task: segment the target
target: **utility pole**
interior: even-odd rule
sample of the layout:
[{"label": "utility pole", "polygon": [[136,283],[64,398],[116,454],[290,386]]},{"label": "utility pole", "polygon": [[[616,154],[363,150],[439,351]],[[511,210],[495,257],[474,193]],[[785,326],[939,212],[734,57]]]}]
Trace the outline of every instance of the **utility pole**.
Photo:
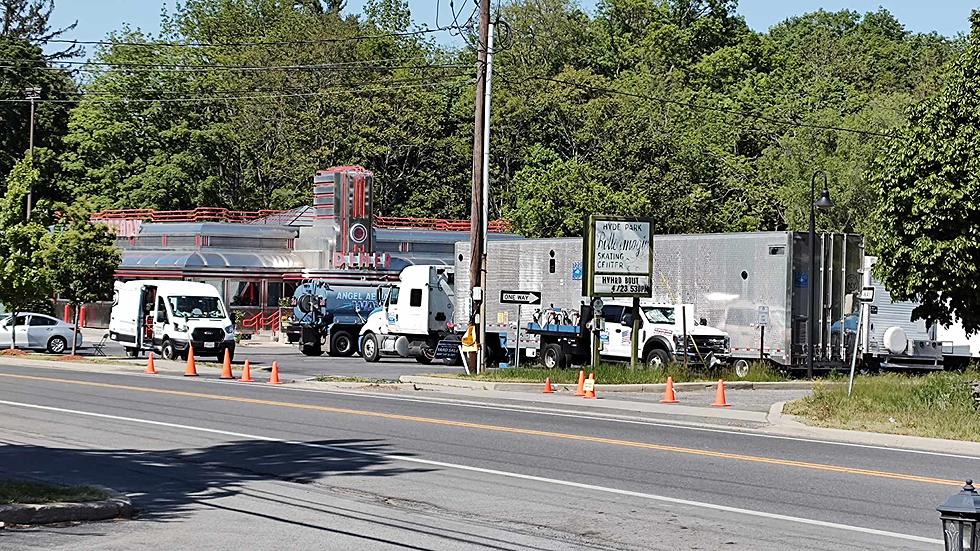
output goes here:
[{"label": "utility pole", "polygon": [[470,274],[471,318],[477,312],[479,317],[478,322],[481,329],[478,334],[477,343],[479,353],[468,353],[466,359],[469,373],[482,373],[483,367],[482,363],[485,328],[483,297],[476,297],[473,290],[480,286],[483,280],[483,268],[485,256],[484,244],[485,206],[483,186],[485,137],[487,96],[490,10],[490,0],[480,0],[480,10],[475,105],[471,207],[471,222],[470,241],[471,245]]},{"label": "utility pole", "polygon": [[[33,157],[34,149],[34,129],[35,107],[35,101],[40,98],[41,88],[33,87],[25,90],[26,98],[30,100],[30,113],[29,136],[29,155],[31,159],[32,167],[34,161]],[[26,218],[29,222],[33,207],[33,191],[30,187],[27,194]]]}]

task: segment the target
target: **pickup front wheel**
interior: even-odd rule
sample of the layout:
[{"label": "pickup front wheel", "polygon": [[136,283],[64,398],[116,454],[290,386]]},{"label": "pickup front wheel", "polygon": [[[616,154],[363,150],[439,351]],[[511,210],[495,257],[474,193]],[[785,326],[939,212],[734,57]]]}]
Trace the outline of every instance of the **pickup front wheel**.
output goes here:
[{"label": "pickup front wheel", "polygon": [[669,354],[665,351],[661,349],[652,349],[647,354],[645,361],[646,364],[649,369],[653,369],[664,370],[669,362]]}]

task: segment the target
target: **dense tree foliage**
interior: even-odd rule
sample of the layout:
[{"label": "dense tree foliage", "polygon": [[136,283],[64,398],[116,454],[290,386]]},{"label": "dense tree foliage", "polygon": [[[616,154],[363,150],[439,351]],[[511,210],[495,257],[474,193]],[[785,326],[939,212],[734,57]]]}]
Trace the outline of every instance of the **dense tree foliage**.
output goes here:
[{"label": "dense tree foliage", "polygon": [[[569,0],[514,0],[501,7],[495,66],[491,152],[492,216],[509,218],[520,231],[531,236],[575,234],[582,214],[600,207],[611,213],[654,216],[662,233],[800,228],[806,223],[808,180],[815,168],[827,169],[837,208],[819,222],[823,228],[867,233],[877,191],[865,179],[868,161],[905,122],[905,108],[936,90],[938,70],[960,46],[937,35],[911,34],[890,13],[816,12],[787,20],[763,34],[749,29],[730,0],[604,0],[590,16]],[[287,208],[307,203],[312,172],[331,165],[361,164],[377,172],[377,210],[388,215],[467,217],[475,52],[436,46],[436,35],[416,30],[403,0],[370,0],[362,17],[344,16],[338,2],[307,2],[190,0],[164,22],[161,37],[122,31],[96,53],[80,104],[72,111],[62,159],[64,185],[101,206],[179,208],[207,205],[241,208]]]},{"label": "dense tree foliage", "polygon": [[980,331],[980,12],[973,12],[968,48],[942,77],[942,85],[934,95],[911,110],[905,140],[889,143],[870,171],[871,181],[880,189],[880,202],[876,210],[877,272],[897,299],[918,299],[921,304],[914,315],[947,324],[958,318],[969,332]]}]

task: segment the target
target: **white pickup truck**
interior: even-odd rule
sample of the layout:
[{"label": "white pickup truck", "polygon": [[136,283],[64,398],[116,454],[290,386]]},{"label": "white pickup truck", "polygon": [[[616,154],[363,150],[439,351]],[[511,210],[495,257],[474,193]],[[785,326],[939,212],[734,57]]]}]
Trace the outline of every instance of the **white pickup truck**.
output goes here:
[{"label": "white pickup truck", "polygon": [[[649,304],[641,302],[641,319],[639,345],[639,358],[650,366],[660,366],[673,361],[683,361],[685,327],[688,340],[686,350],[689,363],[711,367],[727,360],[730,354],[730,336],[723,331],[706,325],[704,321],[696,322],[693,305],[665,304]],[[606,302],[602,310],[604,329],[599,334],[602,345],[600,356],[604,358],[629,359],[631,355],[632,309],[631,300],[612,300]],[[682,315],[687,317],[686,323]]]}]

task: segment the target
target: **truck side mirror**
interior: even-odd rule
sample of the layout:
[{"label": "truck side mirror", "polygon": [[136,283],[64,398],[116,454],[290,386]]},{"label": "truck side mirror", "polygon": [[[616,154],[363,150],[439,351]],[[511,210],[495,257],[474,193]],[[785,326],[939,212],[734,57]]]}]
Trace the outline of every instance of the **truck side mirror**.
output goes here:
[{"label": "truck side mirror", "polygon": [[384,298],[384,293],[383,288],[379,287],[376,292],[376,302],[379,306],[383,306]]},{"label": "truck side mirror", "polygon": [[707,326],[707,322],[706,318],[700,318],[699,323],[699,324],[703,326]]},{"label": "truck side mirror", "polygon": [[630,313],[624,313],[621,319],[621,324],[625,325],[632,326],[633,322],[633,315]]}]

